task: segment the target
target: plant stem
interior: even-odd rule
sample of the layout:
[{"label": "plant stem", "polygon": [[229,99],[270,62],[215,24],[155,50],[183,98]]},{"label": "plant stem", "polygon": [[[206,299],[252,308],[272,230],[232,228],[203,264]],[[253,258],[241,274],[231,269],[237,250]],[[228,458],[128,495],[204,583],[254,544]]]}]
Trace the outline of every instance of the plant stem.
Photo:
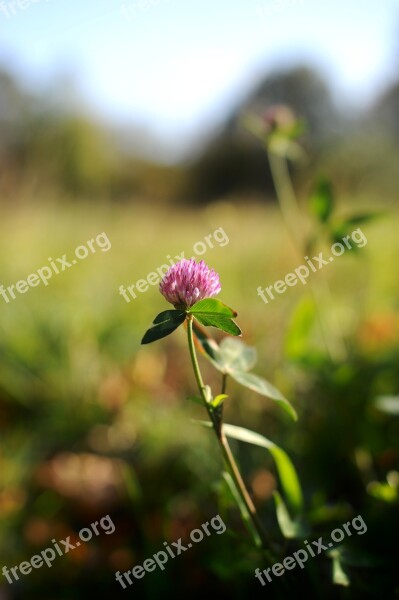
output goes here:
[{"label": "plant stem", "polygon": [[[302,250],[304,246],[304,240],[301,228],[301,224],[302,218],[288,168],[287,160],[283,157],[277,155],[267,149],[267,153],[271,172],[274,185],[283,220],[290,235],[297,253],[299,257],[302,257]],[[346,355],[346,349],[341,332],[334,340],[330,336],[320,310],[321,296],[318,289],[309,281],[310,292],[313,298],[320,327],[321,334],[328,352],[332,360],[342,360]],[[331,306],[331,294],[327,282],[323,279],[324,294],[330,302]],[[340,328],[336,326],[337,334]]]},{"label": "plant stem", "polygon": [[[222,402],[217,408],[217,416],[221,425],[223,422],[224,406],[224,402]],[[227,381],[227,375],[228,374],[224,373],[222,375],[222,379],[221,394],[225,394],[226,393]]]},{"label": "plant stem", "polygon": [[301,215],[298,206],[294,189],[291,180],[286,160],[268,150],[267,152],[271,173],[281,212],[284,222],[293,242],[297,252],[301,253],[303,242],[301,229]]},{"label": "plant stem", "polygon": [[[192,315],[188,315],[187,327],[189,348],[195,376],[202,400],[207,411],[217,438],[225,462],[232,479],[237,492],[244,504],[247,512],[252,522],[252,528],[250,528],[253,535],[254,542],[258,547],[262,547],[266,545],[266,536],[258,517],[256,509],[245,485],[236,462],[232,453],[227,439],[223,430],[222,417],[217,415],[208,402],[206,388],[203,381],[196,354],[193,336],[193,319]],[[240,508],[244,522],[247,523],[247,516]],[[225,379],[223,387],[225,388]]]},{"label": "plant stem", "polygon": [[222,377],[222,381],[221,394],[225,394],[226,393],[227,381],[227,373],[223,373]]}]

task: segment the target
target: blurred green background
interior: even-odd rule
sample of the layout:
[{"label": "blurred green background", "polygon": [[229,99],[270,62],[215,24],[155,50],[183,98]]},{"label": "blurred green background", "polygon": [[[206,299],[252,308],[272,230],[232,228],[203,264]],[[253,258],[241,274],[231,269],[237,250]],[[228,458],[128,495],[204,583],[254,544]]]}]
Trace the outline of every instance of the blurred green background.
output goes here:
[{"label": "blurred green background", "polygon": [[[399,181],[399,84],[394,39],[386,40],[390,70],[378,71],[381,80],[365,103],[361,91],[348,103],[328,67],[317,62],[317,34],[309,55],[286,42],[288,61],[279,54],[241,89],[220,102],[218,119],[202,120],[204,132],[192,136],[190,151],[182,152],[183,125],[168,121],[169,137],[138,110],[129,121],[121,110],[118,121],[83,94],[77,63],[66,68],[58,56],[59,72],[40,81],[44,51],[57,46],[57,30],[87,58],[79,44],[82,23],[93,27],[90,35],[101,60],[104,40],[95,28],[106,21],[110,3],[100,2],[97,15],[81,13],[79,23],[62,25],[65,6],[61,2],[35,5],[0,21],[4,32],[0,78],[0,283],[7,288],[65,253],[71,259],[76,248],[105,231],[112,247],[95,253],[8,303],[0,296],[0,567],[17,565],[50,545],[53,538],[76,540],[79,530],[109,513],[116,527],[115,534],[102,536],[11,584],[1,575],[0,600],[53,600],[132,595],[141,598],[198,598],[210,593],[239,598],[264,596],[287,599],[300,590],[310,598],[398,598],[399,512],[399,336],[397,258],[399,251],[397,193]],[[254,577],[255,567],[265,568],[264,560],[251,546],[236,509],[221,482],[222,463],[212,436],[191,420],[204,417],[201,408],[187,400],[196,391],[183,329],[149,347],[139,343],[155,315],[168,307],[155,285],[127,303],[118,290],[138,282],[177,254],[193,255],[193,246],[222,227],[229,243],[215,243],[201,257],[221,275],[221,300],[236,308],[244,342],[258,349],[257,372],[279,387],[300,413],[295,424],[271,402],[230,382],[224,420],[258,431],[282,446],[293,460],[303,486],[310,540],[319,538],[360,513],[368,527],[367,535],[345,540],[342,564],[351,586],[332,584],[332,560],[324,554],[264,589]],[[347,252],[326,269],[311,275],[314,286],[331,289],[318,306],[332,346],[344,343],[344,352],[333,360],[329,357],[311,301],[310,285],[298,285],[265,305],[257,294],[258,286],[267,287],[302,263],[281,217],[264,147],[241,126],[243,113],[262,113],[276,102],[288,104],[306,125],[300,141],[305,157],[290,168],[303,216],[302,226],[311,235],[318,226],[307,214],[309,194],[321,173],[332,181],[338,217],[374,211],[379,217],[361,225],[368,244],[357,252]],[[274,541],[282,543],[272,497],[279,483],[271,458],[261,449],[234,442],[233,448],[262,520]],[[131,569],[172,541],[182,538],[219,513],[227,526],[227,533],[210,537],[124,591],[115,580],[115,571]],[[178,0],[137,10],[133,26],[148,36],[162,69],[162,44],[154,39],[162,18],[196,29],[192,21],[186,21]],[[283,39],[289,22],[321,24],[311,2],[268,11],[267,32],[275,21]],[[255,12],[244,13],[242,41],[259,31]],[[229,27],[208,9],[197,29],[211,21],[219,33],[219,44]],[[154,76],[144,61],[131,63],[132,98],[139,94],[133,84],[136,71],[147,68],[149,90]],[[220,375],[202,360],[206,382],[219,385]],[[101,62],[114,87],[113,69],[125,72],[121,66]],[[301,542],[286,540],[281,557],[291,554]],[[242,3],[232,2],[231,23],[240,18]],[[117,43],[119,28],[108,22],[107,35]],[[185,91],[185,84],[179,80],[167,102]],[[184,36],[175,43],[180,53],[191,46]],[[328,2],[327,10],[340,21],[339,8]],[[32,70],[23,48],[32,47]],[[203,66],[213,61],[203,46]],[[315,252],[328,251],[328,244],[321,241]],[[351,43],[364,42],[365,28]],[[162,87],[153,105],[162,104]]]}]

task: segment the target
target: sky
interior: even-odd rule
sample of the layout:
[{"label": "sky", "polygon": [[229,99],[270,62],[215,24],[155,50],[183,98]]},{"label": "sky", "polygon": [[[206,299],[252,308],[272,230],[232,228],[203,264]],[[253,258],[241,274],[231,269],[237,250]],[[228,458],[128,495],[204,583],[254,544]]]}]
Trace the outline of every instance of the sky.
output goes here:
[{"label": "sky", "polygon": [[95,113],[120,123],[137,122],[163,139],[167,151],[175,152],[185,147],[199,132],[211,131],[266,73],[277,66],[286,66],[300,62],[311,62],[327,74],[338,101],[366,106],[385,84],[396,76],[394,59],[398,50],[394,43],[399,30],[399,0],[125,0],[0,0],[0,65],[16,73],[26,85],[47,87],[62,74],[76,80],[82,96]]}]

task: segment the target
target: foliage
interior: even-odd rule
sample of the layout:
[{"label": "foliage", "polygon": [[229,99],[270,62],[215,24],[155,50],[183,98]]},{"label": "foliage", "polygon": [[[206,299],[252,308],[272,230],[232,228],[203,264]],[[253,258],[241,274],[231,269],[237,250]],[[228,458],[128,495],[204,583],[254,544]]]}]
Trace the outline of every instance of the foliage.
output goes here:
[{"label": "foliage", "polygon": [[[203,408],[181,399],[193,394],[193,383],[179,332],[165,338],[164,342],[140,347],[142,330],[159,308],[158,296],[148,291],[127,304],[118,294],[118,286],[136,281],[161,264],[167,254],[187,250],[209,230],[209,214],[169,212],[115,207],[112,220],[105,207],[59,207],[55,210],[38,206],[27,213],[4,213],[0,229],[0,264],[4,286],[17,281],[46,262],[48,256],[61,256],[105,228],[113,245],[112,252],[95,255],[44,285],[1,305],[0,386],[1,484],[0,554],[3,565],[15,566],[48,546],[52,538],[63,539],[109,513],[116,524],[116,533],[93,541],[76,559],[71,555],[47,570],[39,569],[22,580],[19,588],[6,587],[6,592],[30,600],[59,597],[60,581],[67,582],[62,595],[68,600],[96,594],[100,598],[115,593],[114,573],[141,564],[167,541],[176,540],[220,512],[228,529],[225,535],[211,536],[171,563],[160,576],[148,574],[140,583],[140,595],[175,598],[177,594],[215,593],[239,599],[265,593],[254,576],[254,568],[267,568],[266,559],[251,548],[226,482],[220,480],[221,466],[210,431],[189,421],[203,419]],[[398,586],[396,561],[398,517],[396,474],[399,470],[399,424],[394,402],[380,399],[397,395],[399,389],[398,354],[399,324],[395,308],[399,290],[392,266],[398,249],[397,217],[374,221],[368,261],[345,260],[328,273],[335,295],[335,309],[352,308],[345,323],[350,350],[345,361],[334,365],[322,351],[316,318],[309,306],[292,316],[292,310],[306,293],[298,286],[265,308],[256,295],[257,285],[274,281],[290,269],[294,259],[289,245],[280,243],[283,236],[279,214],[267,207],[218,205],[217,226],[222,218],[230,239],[229,254],[224,247],[211,249],[207,257],[222,273],[226,297],[234,297],[247,344],[236,338],[219,342],[219,331],[213,330],[216,345],[224,350],[220,369],[260,374],[283,391],[300,417],[295,423],[277,403],[231,380],[222,404],[227,423],[260,433],[286,452],[299,473],[304,500],[304,518],[296,520],[269,449],[229,438],[260,515],[275,545],[286,535],[278,551],[286,557],[302,546],[304,532],[308,541],[328,534],[360,513],[369,527],[366,535],[347,538],[338,561],[352,584],[343,592],[352,597],[391,597]],[[336,597],[340,592],[331,583],[333,557],[321,555],[282,581],[283,591],[268,587],[269,597],[291,597],[300,589],[310,597]],[[202,353],[207,382],[218,390],[223,375]],[[358,212],[347,199],[346,212]],[[280,509],[278,491],[289,516]],[[177,228],[164,227],[167,217]],[[378,198],[370,209],[381,210]]]}]

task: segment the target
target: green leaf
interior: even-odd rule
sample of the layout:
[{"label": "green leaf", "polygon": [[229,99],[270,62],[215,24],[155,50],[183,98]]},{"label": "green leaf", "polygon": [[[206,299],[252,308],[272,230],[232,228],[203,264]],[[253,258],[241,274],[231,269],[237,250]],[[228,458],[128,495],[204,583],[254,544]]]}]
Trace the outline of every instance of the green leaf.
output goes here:
[{"label": "green leaf", "polygon": [[255,348],[248,346],[240,340],[227,337],[222,340],[220,346],[194,319],[193,324],[194,332],[201,349],[205,355],[220,372],[227,374],[235,370],[246,371],[250,370],[256,363],[257,359],[257,352]]},{"label": "green leaf", "polygon": [[231,318],[220,314],[202,313],[194,313],[195,317],[202,325],[207,326],[212,326],[217,328],[231,335],[235,336],[242,335],[241,329],[238,326]]},{"label": "green leaf", "polygon": [[257,359],[257,353],[255,348],[246,345],[239,340],[228,338],[223,339],[220,346],[200,328],[196,334],[198,340],[207,357],[217,370],[225,374],[228,374],[238,382],[248,388],[281,404],[284,409],[295,421],[297,418],[297,414],[295,410],[286,398],[271,384],[266,380],[256,375],[245,372],[253,367]]},{"label": "green leaf", "polygon": [[249,371],[254,367],[257,361],[257,352],[255,348],[247,345],[238,339],[228,338],[224,338],[221,342],[219,347],[220,363],[223,369],[223,372],[228,373],[235,371]]},{"label": "green leaf", "polygon": [[307,132],[307,125],[305,120],[303,119],[297,119],[289,131],[289,136],[291,139],[295,139]]},{"label": "green leaf", "polygon": [[219,346],[217,343],[199,323],[199,322],[194,319],[193,322],[193,328],[195,339],[198,343],[197,345],[202,353],[212,362],[217,369],[221,370],[218,364],[221,360],[221,354]]},{"label": "green leaf", "polygon": [[228,395],[224,394],[219,394],[211,401],[211,405],[215,408],[224,402],[224,400],[228,398]]},{"label": "green leaf", "polygon": [[[284,494],[287,501],[294,514],[300,514],[303,510],[303,500],[302,491],[296,471],[288,455],[277,445],[262,435],[241,427],[227,424],[223,424],[223,432],[229,437],[267,449],[271,453],[277,469]],[[207,422],[202,423],[208,427],[212,425]]]},{"label": "green leaf", "polygon": [[332,579],[334,584],[339,585],[346,587],[350,586],[350,581],[349,577],[345,571],[341,560],[341,556],[338,549],[335,551],[331,552],[331,556],[333,560],[333,568]]},{"label": "green leaf", "polygon": [[285,352],[290,359],[296,359],[300,358],[308,352],[309,348],[309,338],[316,321],[316,311],[314,301],[310,298],[304,297],[297,305],[291,317],[287,330],[285,341]]},{"label": "green leaf", "polygon": [[399,498],[398,490],[390,485],[389,483],[373,481],[367,485],[367,492],[373,497],[381,501],[388,503],[395,503]]},{"label": "green leaf", "polygon": [[[193,328],[196,340],[200,350],[203,354],[213,365],[216,369],[225,374],[224,361],[220,347],[217,343],[199,323],[199,322],[194,319],[193,324]],[[231,339],[230,337],[225,339]]]},{"label": "green leaf", "polygon": [[326,223],[329,219],[333,211],[334,203],[333,192],[331,182],[325,178],[320,178],[315,187],[309,199],[309,207],[312,214],[322,223]]},{"label": "green leaf", "polygon": [[236,317],[238,313],[220,301],[214,298],[206,298],[201,300],[192,306],[187,312],[195,315],[198,313],[204,314],[212,316],[220,315],[224,315],[228,317]]},{"label": "green leaf", "polygon": [[153,322],[154,326],[147,330],[140,344],[147,344],[167,336],[175,330],[180,325],[185,321],[186,313],[181,310],[168,310],[162,312],[156,316]]},{"label": "green leaf", "polygon": [[206,354],[206,355],[215,360],[218,360],[220,355],[220,350],[219,345],[199,323],[199,322],[194,319],[193,322],[193,328],[195,337],[200,346],[200,350]]},{"label": "green leaf", "polygon": [[375,403],[374,402],[376,408],[385,413],[393,415],[399,415],[399,396],[390,396],[386,395],[382,396],[376,398]]},{"label": "green leaf", "polygon": [[205,385],[204,389],[204,393],[205,399],[207,403],[212,403],[213,398],[212,393],[211,387],[209,385]]},{"label": "green leaf", "polygon": [[298,417],[296,411],[289,401],[283,396],[281,392],[265,379],[251,373],[246,373],[238,371],[230,372],[230,376],[236,381],[242,385],[280,404],[283,409],[296,421]]},{"label": "green leaf", "polygon": [[276,509],[276,514],[278,523],[281,531],[284,537],[288,539],[301,538],[308,534],[307,533],[304,527],[298,522],[292,519],[282,498],[278,491],[274,491],[273,496],[275,501]]},{"label": "green leaf", "polygon": [[164,323],[171,319],[175,318],[176,314],[184,314],[184,311],[180,310],[173,309],[169,310],[163,311],[156,316],[153,321],[153,324],[159,325]]},{"label": "green leaf", "polygon": [[218,300],[213,298],[205,298],[192,306],[188,312],[189,314],[193,314],[200,323],[205,326],[213,326],[234,336],[241,335],[241,330],[231,318],[238,315],[235,311]]},{"label": "green leaf", "polygon": [[[380,217],[386,213],[380,212],[374,213],[364,213],[345,218],[335,223],[330,233],[332,242],[341,242],[344,237],[352,234],[354,225],[355,226],[367,223]],[[351,252],[358,252],[360,248],[357,244],[352,244]]]},{"label": "green leaf", "polygon": [[361,213],[350,217],[346,219],[343,223],[344,226],[350,226],[363,224],[385,215],[385,213],[381,211],[382,212],[368,213]]}]

